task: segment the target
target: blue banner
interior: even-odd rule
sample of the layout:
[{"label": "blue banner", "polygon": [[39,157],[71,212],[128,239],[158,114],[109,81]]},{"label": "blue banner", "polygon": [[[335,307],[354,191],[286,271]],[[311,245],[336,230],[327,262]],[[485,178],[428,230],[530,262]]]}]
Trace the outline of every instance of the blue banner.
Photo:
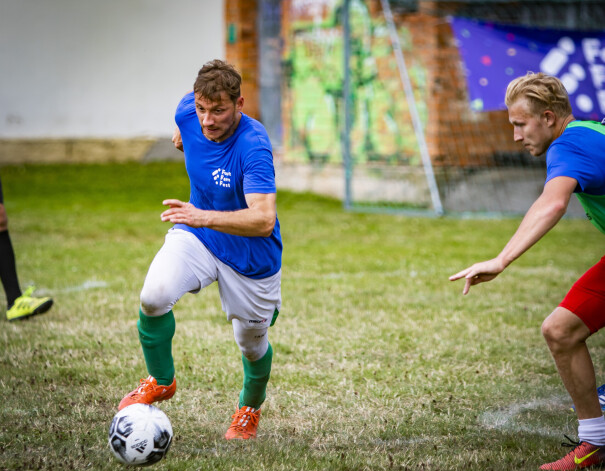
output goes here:
[{"label": "blue banner", "polygon": [[564,85],[569,95],[575,118],[601,121],[605,113],[605,31],[595,32],[583,32],[520,27],[483,22],[460,18],[452,18],[451,23],[461,56],[465,65],[467,82],[472,109],[479,111],[505,109],[504,98],[507,85],[511,80],[528,72],[542,72],[558,77]]}]

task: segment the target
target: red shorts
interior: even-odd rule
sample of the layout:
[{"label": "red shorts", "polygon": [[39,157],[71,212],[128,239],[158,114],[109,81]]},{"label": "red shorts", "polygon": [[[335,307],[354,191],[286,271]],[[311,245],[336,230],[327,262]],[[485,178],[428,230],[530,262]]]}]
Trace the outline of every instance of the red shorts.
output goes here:
[{"label": "red shorts", "polygon": [[587,271],[572,287],[560,304],[560,306],[572,312],[580,318],[590,330],[593,334],[605,326],[605,256],[598,263]]}]

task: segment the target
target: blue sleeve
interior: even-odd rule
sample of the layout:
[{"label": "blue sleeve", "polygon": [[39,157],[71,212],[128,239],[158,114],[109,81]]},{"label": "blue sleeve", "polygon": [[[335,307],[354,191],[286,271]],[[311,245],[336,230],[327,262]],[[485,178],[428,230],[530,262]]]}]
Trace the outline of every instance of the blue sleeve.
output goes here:
[{"label": "blue sleeve", "polygon": [[560,138],[549,147],[547,155],[547,175],[546,182],[560,176],[564,176],[574,178],[578,183],[577,191],[591,193],[590,189],[595,190],[602,188],[605,184],[605,180],[602,169],[598,168],[597,164],[588,156],[586,152],[583,152],[572,142]]},{"label": "blue sleeve", "polygon": [[183,125],[182,124],[192,117],[192,115],[195,115],[195,108],[194,93],[190,92],[183,97],[179,103],[176,110],[175,115],[175,121],[179,128]]},{"label": "blue sleeve", "polygon": [[253,193],[262,193],[267,194],[276,192],[275,175],[272,152],[265,148],[259,148],[249,153],[244,164],[244,175],[243,186],[244,194]]}]

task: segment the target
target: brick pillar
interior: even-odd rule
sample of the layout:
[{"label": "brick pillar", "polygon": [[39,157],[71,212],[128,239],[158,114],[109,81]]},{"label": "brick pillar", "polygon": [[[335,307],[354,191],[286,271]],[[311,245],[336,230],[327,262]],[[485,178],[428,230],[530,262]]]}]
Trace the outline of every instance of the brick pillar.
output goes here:
[{"label": "brick pillar", "polygon": [[260,117],[259,106],[258,67],[258,45],[256,28],[258,7],[257,0],[229,0],[224,2],[225,6],[226,36],[226,60],[237,68],[242,77],[242,94],[245,100],[244,105],[244,112],[248,115],[257,119]]}]

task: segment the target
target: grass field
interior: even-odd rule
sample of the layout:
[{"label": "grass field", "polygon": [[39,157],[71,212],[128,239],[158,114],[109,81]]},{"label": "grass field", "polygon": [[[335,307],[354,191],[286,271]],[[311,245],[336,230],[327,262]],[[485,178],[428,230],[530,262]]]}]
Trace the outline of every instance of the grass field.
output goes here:
[{"label": "grass field", "polygon": [[[282,295],[283,311],[269,335],[275,351],[272,376],[256,442],[234,443],[222,440],[241,385],[241,359],[220,306],[216,284],[197,295],[186,295],[176,306],[177,331],[173,342],[179,389],[173,400],[159,404],[171,419],[176,434],[168,457],[154,469],[181,470],[532,470],[568,451],[560,446],[564,433],[576,436],[576,420],[540,333],[540,324],[579,275],[604,254],[603,237],[585,220],[563,220],[547,237],[494,281],[474,288],[467,297],[461,296],[462,283],[449,283],[448,276],[476,261],[496,255],[517,227],[519,220],[425,219],[343,212],[340,202],[314,196],[279,192],[278,209],[284,243]],[[168,197],[188,199],[188,183],[182,164],[176,163],[5,167],[0,171],[22,286],[35,282],[39,292],[53,294],[56,304],[48,314],[18,323],[0,322],[0,469],[120,469],[107,447],[107,430],[120,399],[146,374],[136,328],[139,294],[149,263],[161,245],[168,226],[160,221],[161,200]],[[603,335],[589,340],[599,380],[605,380]]]}]

